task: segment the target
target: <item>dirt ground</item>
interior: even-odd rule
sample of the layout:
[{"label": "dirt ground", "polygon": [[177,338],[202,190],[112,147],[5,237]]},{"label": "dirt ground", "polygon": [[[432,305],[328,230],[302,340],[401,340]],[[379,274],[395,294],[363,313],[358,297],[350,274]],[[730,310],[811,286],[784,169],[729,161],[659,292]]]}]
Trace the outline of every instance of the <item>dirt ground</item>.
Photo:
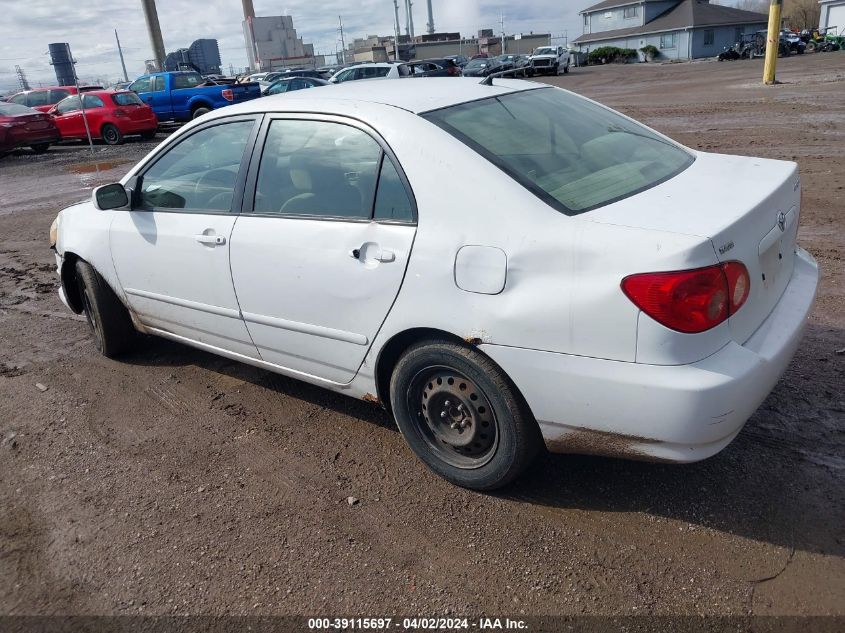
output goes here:
[{"label": "dirt ground", "polygon": [[371,405],[168,342],[156,341],[118,363],[95,354],[85,323],[60,305],[46,232],[58,209],[90,194],[90,186],[114,180],[153,146],[149,142],[97,148],[104,171],[93,172],[90,151],[82,145],[59,147],[40,157],[22,151],[0,162],[0,614],[341,614],[345,615],[544,614],[845,614],[845,435],[845,336],[845,99],[845,52],[783,59],[778,87],[762,87],[760,62],[617,66],[577,69],[552,81],[626,112],[696,149],[799,161],[804,195],[800,241],[819,259],[824,277],[807,335],[782,381],[731,446],[709,461],[681,467],[575,456],[544,456],[523,479],[500,494],[484,495],[458,489],[432,475],[415,459],[386,414]]}]

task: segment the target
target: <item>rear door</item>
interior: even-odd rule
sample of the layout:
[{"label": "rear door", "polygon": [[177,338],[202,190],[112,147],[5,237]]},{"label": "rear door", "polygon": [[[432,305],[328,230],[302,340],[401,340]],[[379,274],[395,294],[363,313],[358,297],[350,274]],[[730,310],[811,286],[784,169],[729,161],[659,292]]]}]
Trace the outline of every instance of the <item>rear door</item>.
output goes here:
[{"label": "rear door", "polygon": [[232,275],[244,320],[263,360],[284,368],[338,383],[348,383],[355,375],[393,303],[403,280],[416,230],[415,210],[410,190],[397,162],[373,131],[345,119],[302,116],[298,118],[274,117],[266,121],[263,148],[256,148],[245,196],[245,207],[233,230],[231,250]]},{"label": "rear door", "polygon": [[198,128],[168,147],[143,171],[135,184],[136,200],[132,210],[116,215],[110,228],[110,248],[119,280],[130,306],[145,326],[238,355],[255,358],[257,354],[241,317],[230,274],[230,239],[242,196],[246,160],[252,148],[257,130],[257,117],[249,116],[217,120]]}]

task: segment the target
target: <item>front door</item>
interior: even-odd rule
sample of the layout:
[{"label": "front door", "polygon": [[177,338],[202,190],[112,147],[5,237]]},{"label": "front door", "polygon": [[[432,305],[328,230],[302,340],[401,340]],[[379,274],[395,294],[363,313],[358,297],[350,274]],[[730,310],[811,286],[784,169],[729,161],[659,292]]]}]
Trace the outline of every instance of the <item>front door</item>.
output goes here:
[{"label": "front door", "polygon": [[260,163],[247,188],[245,211],[238,219],[232,233],[231,255],[232,275],[244,320],[263,360],[284,368],[338,383],[347,383],[355,376],[394,301],[403,280],[416,229],[415,214],[409,188],[391,158],[369,132],[339,121],[276,119],[269,123]]},{"label": "front door", "polygon": [[117,274],[130,306],[145,326],[217,348],[252,358],[258,357],[241,316],[231,279],[229,260],[231,234],[240,204],[242,163],[253,147],[256,124],[255,117],[242,117],[208,125],[168,147],[141,175],[133,211],[116,215],[110,229],[110,246]]}]

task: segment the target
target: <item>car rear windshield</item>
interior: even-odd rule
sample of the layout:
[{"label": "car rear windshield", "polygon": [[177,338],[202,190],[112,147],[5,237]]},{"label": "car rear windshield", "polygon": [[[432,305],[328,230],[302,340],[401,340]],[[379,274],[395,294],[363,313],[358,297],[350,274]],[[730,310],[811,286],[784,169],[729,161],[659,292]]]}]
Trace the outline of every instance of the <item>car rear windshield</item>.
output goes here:
[{"label": "car rear windshield", "polygon": [[116,93],[112,95],[112,99],[116,106],[120,106],[139,105],[143,105],[142,100],[133,92],[124,92],[120,93]]},{"label": "car rear windshield", "polygon": [[618,201],[655,186],[675,176],[694,162],[694,156],[686,150],[652,131],[610,110],[566,91],[553,88],[544,88],[524,91],[462,104],[430,112],[422,116],[459,139],[549,204],[568,215],[575,215]]}]

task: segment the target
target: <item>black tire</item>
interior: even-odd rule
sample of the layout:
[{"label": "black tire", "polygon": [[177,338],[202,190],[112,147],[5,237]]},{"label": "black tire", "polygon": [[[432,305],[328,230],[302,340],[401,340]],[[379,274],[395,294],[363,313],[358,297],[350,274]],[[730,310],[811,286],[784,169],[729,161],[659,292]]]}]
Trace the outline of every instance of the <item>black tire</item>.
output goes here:
[{"label": "black tire", "polygon": [[151,140],[155,138],[157,133],[157,130],[149,130],[141,133],[140,135],[143,140]]},{"label": "black tire", "polygon": [[104,142],[109,145],[118,145],[124,142],[123,134],[120,131],[115,125],[108,123],[101,128],[101,137]]},{"label": "black tire", "polygon": [[508,377],[488,358],[471,347],[438,340],[418,342],[401,356],[391,377],[390,394],[392,409],[398,426],[410,448],[431,470],[453,484],[474,490],[487,491],[503,487],[520,475],[531,462],[542,446],[540,431],[527,406]]},{"label": "black tire", "polygon": [[29,146],[36,154],[42,154],[48,151],[49,147],[50,147],[50,143],[40,143]]},{"label": "black tire", "polygon": [[94,336],[95,347],[106,357],[114,358],[129,350],[135,341],[136,334],[128,312],[113,291],[97,272],[86,262],[79,260],[76,264],[76,276],[86,318]]},{"label": "black tire", "polygon": [[563,70],[564,74],[568,74],[570,71],[570,69],[568,65],[565,65],[563,68]]},{"label": "black tire", "polygon": [[205,114],[211,111],[211,109],[204,107],[200,107],[193,111],[192,115],[192,119],[196,119]]}]

